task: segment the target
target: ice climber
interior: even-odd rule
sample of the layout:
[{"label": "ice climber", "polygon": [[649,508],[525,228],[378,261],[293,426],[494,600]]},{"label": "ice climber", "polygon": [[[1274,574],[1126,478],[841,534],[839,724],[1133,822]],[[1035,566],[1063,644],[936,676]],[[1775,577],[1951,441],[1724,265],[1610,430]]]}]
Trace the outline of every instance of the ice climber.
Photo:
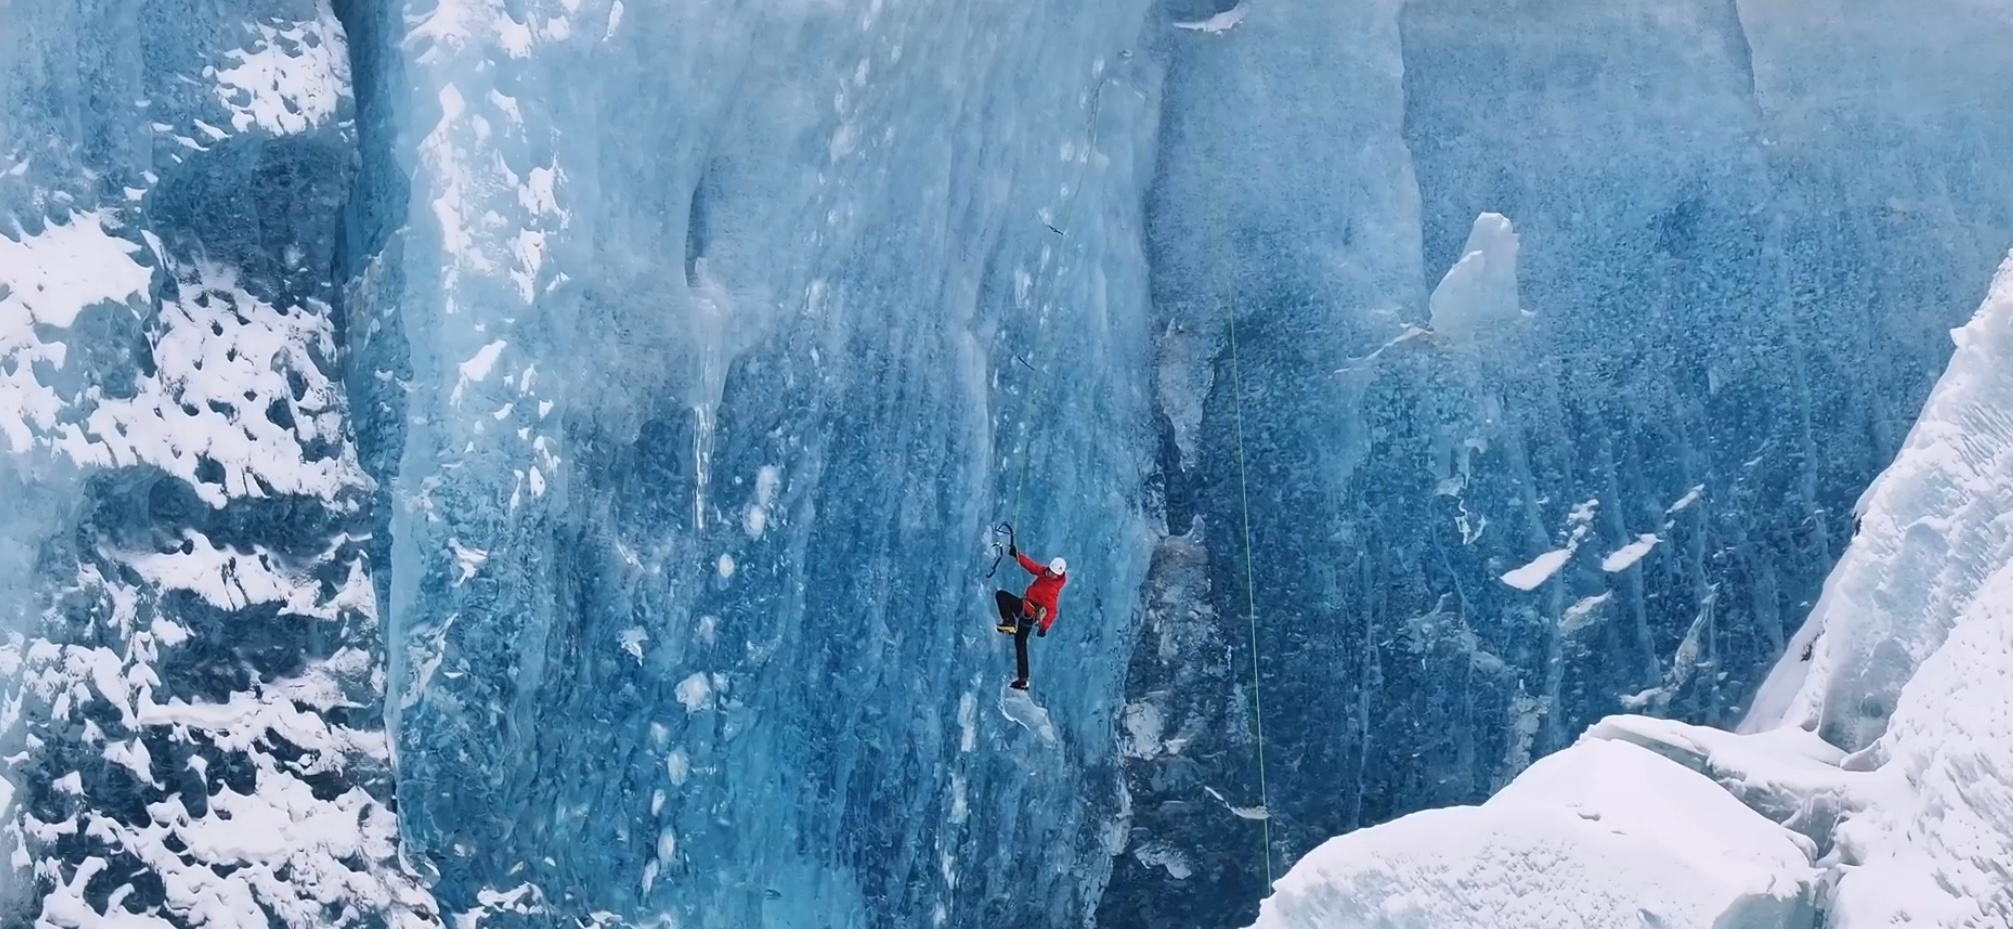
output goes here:
[{"label": "ice climber", "polygon": [[1004,590],[996,591],[996,602],[1000,618],[997,631],[1015,636],[1016,660],[1016,678],[1009,686],[1027,691],[1029,680],[1028,640],[1029,632],[1045,637],[1058,615],[1060,594],[1068,579],[1066,560],[1060,557],[1054,558],[1045,565],[1027,556],[1010,539],[1007,552],[1036,579],[1026,589],[1024,596],[1016,596]]}]

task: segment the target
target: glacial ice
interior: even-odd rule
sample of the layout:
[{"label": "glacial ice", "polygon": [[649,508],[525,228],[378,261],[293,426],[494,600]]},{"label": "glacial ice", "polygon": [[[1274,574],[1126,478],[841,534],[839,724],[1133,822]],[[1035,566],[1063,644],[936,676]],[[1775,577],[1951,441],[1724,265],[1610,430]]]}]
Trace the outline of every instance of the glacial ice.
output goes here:
[{"label": "glacial ice", "polygon": [[1749,729],[1791,724],[1816,728],[1836,743],[1856,750],[1872,743],[1885,729],[1900,692],[1922,662],[1939,650],[1964,611],[1987,591],[1986,581],[2013,558],[2013,502],[2005,490],[2013,481],[2013,363],[2013,255],[2001,267],[1983,306],[1967,324],[1950,332],[1957,351],[1893,464],[1869,487],[1856,508],[1858,533],[1803,627],[1789,643],[1789,660],[1780,661],[1763,685],[1745,724]]},{"label": "glacial ice", "polygon": [[[234,0],[86,4],[0,2],[0,769],[0,922],[354,925],[1231,925],[1250,921],[1266,877],[1337,834],[1505,789],[1510,815],[1566,820],[1518,786],[1575,776],[1540,759],[1600,757],[1691,792],[1681,772],[1570,736],[1624,707],[1711,724],[1732,721],[1810,606],[1851,528],[1850,503],[1898,448],[1978,282],[2013,234],[2010,25],[1998,0],[1815,6],[1783,0],[1508,4],[1479,0],[683,4],[616,0]],[[1850,606],[1922,576],[1900,560],[1826,592],[1810,670],[1784,669],[1755,709],[1897,759],[1828,794],[1840,848],[1897,879],[1975,890],[1988,877],[1910,831],[1942,815],[1952,840],[1984,842],[1994,809],[1947,792],[1975,758],[1940,741],[1998,725],[1983,715],[1932,726],[1929,671],[1976,621],[1985,569],[1961,557],[1896,657]],[[1062,626],[1036,646],[1034,733],[990,708],[1012,656],[986,620],[985,528],[1000,518],[1079,567]],[[1689,768],[1707,735],[1635,722],[1628,740]],[[1747,885],[1690,862],[1672,865],[1714,906]],[[1776,765],[1829,786],[1837,760]],[[1902,552],[1945,530],[1921,523],[1888,540]],[[1798,797],[1785,774],[1742,799]],[[1938,536],[1954,550],[1990,535],[1976,526]],[[1771,862],[1773,837],[1726,850]]]},{"label": "glacial ice", "polygon": [[[1224,214],[1240,229],[1231,250],[1246,394],[1264,397],[1265,417],[1246,424],[1260,637],[1268,755],[1295,759],[1270,779],[1276,856],[1289,861],[1326,838],[1423,807],[1476,802],[1604,715],[1628,709],[1730,726],[1809,609],[1851,532],[1851,503],[1896,451],[1946,352],[1940,334],[1977,305],[1976,289],[2012,238],[2013,180],[2000,170],[1972,171],[2013,139],[2001,88],[2013,80],[2013,29],[1999,4],[1817,6],[1783,2],[1620,4],[1418,0],[1316,13],[1309,4],[1255,5],[1234,31],[1174,44],[1154,261],[1159,306],[1181,324],[1161,344],[1168,360],[1194,358],[1215,330],[1183,312],[1187,295],[1221,288],[1204,270]],[[1250,653],[1241,636],[1205,637],[1180,596],[1149,600],[1127,690],[1189,736],[1186,758],[1127,758],[1134,839],[1184,852],[1197,876],[1174,883],[1121,856],[1099,915],[1125,927],[1207,912],[1219,924],[1251,918],[1222,901],[1250,899],[1253,836],[1189,811],[1197,783],[1256,784],[1248,714]],[[1200,532],[1211,555],[1203,585],[1168,545],[1166,585],[1210,592],[1200,622],[1242,618],[1233,452],[1222,362],[1198,375],[1162,368],[1162,384],[1204,391],[1202,426],[1191,429],[1170,399],[1169,532]],[[1479,353],[1436,346],[1415,283],[1459,263],[1484,212],[1515,221],[1517,302],[1531,317]],[[1564,545],[1570,509],[1592,498],[1600,503],[1582,550],[1530,592],[1497,579]],[[1663,540],[1628,571],[1602,572],[1602,559],[1651,533]],[[1168,640],[1231,653],[1203,664],[1160,657]],[[1323,106],[1300,95],[1304,87],[1348,87],[1348,106]],[[1227,191],[1262,187],[1261,205],[1224,209]],[[1365,140],[1354,149],[1299,142],[1316,131]],[[1301,386],[1340,368],[1340,398]],[[1230,95],[1250,105],[1229,115],[1208,108]],[[1236,690],[1238,702],[1198,695],[1201,688]],[[1279,732],[1325,734],[1280,746]],[[1210,176],[1192,162],[1243,167]]]},{"label": "glacial ice", "polygon": [[1000,710],[1005,717],[1030,732],[1042,742],[1052,744],[1056,742],[1057,735],[1047,710],[1034,701],[1029,692],[1003,687],[999,702]]},{"label": "glacial ice", "polygon": [[[2013,553],[1994,534],[2013,498],[2002,410],[2013,405],[2013,255],[2009,256],[1896,460],[1862,503],[1862,526],[1799,640],[1822,644],[1835,637],[1824,662],[1816,650],[1784,655],[1762,699],[1780,699],[1795,684],[1794,702],[1760,705],[1738,733],[1644,717],[1614,716],[1592,725],[1574,746],[1542,759],[1481,806],[1421,812],[1332,840],[1308,854],[1276,887],[1255,925],[1267,929],[1338,926],[1983,928],[2013,924]],[[1858,714],[1832,723],[1829,708],[1893,707],[1874,720]],[[1922,533],[1933,532],[1938,558],[1925,559]]]},{"label": "glacial ice", "polygon": [[[365,133],[357,228],[390,244],[351,265],[352,365],[409,386],[379,394],[399,419],[360,424],[361,458],[384,489],[386,547],[376,575],[394,640],[388,679],[405,849],[448,911],[532,924],[605,911],[639,923],[848,926],[1062,920],[1092,899],[1103,869],[1009,866],[1028,847],[1074,863],[1102,861],[1114,793],[1101,732],[1124,672],[1113,660],[1143,567],[1139,520],[1126,507],[1146,466],[1148,311],[1138,203],[1150,166],[1154,73],[1131,50],[1146,6],[797,4],[739,9],[672,4],[446,2],[411,14],[360,8],[350,39],[384,51],[356,73],[360,91],[399,97]],[[1072,586],[1063,627],[1035,645],[1034,683],[1053,718],[987,712],[1012,665],[1011,644],[991,631],[976,534],[1006,518],[1044,555],[1110,554]],[[482,902],[525,886],[515,912]]]}]

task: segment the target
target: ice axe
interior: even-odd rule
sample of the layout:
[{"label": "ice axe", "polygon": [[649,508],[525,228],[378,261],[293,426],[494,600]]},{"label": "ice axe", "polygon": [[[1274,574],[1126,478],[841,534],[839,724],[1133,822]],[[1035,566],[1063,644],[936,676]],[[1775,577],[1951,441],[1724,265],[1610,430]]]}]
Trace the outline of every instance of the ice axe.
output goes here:
[{"label": "ice axe", "polygon": [[1010,522],[1003,521],[991,528],[995,536],[1005,535],[1008,545],[1003,548],[997,538],[990,544],[996,556],[991,567],[985,577],[990,580],[995,574],[1008,549],[1014,547],[1014,529]]}]

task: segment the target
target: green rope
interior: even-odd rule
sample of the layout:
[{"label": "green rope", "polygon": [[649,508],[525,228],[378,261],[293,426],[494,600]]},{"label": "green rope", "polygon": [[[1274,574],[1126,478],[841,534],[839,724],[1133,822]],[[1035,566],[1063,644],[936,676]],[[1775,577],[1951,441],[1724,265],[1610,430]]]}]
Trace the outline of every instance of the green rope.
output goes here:
[{"label": "green rope", "polygon": [[1265,757],[1258,631],[1255,608],[1255,576],[1253,561],[1242,404],[1241,365],[1238,348],[1236,314],[1233,294],[1224,284],[1219,260],[1219,302],[1224,308],[1227,321],[1233,383],[1234,432],[1242,525],[1241,529],[1245,596],[1251,654],[1252,692],[1257,765],[1260,783],[1261,838],[1267,889],[1273,885],[1274,877],[1271,849],[1269,790]]}]

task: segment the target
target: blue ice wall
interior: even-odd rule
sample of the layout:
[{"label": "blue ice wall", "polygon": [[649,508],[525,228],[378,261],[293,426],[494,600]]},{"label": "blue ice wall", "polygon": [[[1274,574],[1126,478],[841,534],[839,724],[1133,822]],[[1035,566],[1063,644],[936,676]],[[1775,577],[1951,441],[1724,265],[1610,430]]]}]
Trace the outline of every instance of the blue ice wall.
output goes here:
[{"label": "blue ice wall", "polygon": [[[1101,926],[1221,925],[1254,908],[1272,866],[1282,873],[1290,850],[1346,827],[1358,802],[1343,792],[1370,760],[1346,748],[1369,708],[1355,696],[1374,682],[1375,656],[1362,650],[1368,618],[1343,611],[1338,591],[1366,569],[1348,561],[1362,543],[1342,521],[1358,496],[1348,479],[1368,449],[1359,402],[1336,375],[1357,347],[1394,334],[1423,305],[1418,188],[1402,132],[1405,114],[1396,3],[1256,8],[1228,34],[1175,31],[1165,23],[1202,21],[1211,10],[1186,7],[1164,11],[1154,54],[1169,67],[1158,174],[1149,198],[1149,253],[1161,330],[1154,378],[1163,436],[1155,481],[1163,488],[1165,537],[1157,543],[1117,734],[1127,759],[1128,840],[1097,914]],[[1261,790],[1255,709],[1261,694],[1273,787]],[[1231,811],[1269,802],[1276,816],[1269,828]],[[1249,499],[1252,601],[1247,602],[1245,501]],[[1254,643],[1263,685],[1252,693]]]},{"label": "blue ice wall", "polygon": [[[1851,502],[1891,454],[2012,229],[2008,172],[1986,166],[2013,121],[1976,95],[2004,79],[2005,17],[1966,4],[1814,10],[1798,5],[1415,2],[1342,14],[1310,5],[1251,5],[1230,33],[1180,36],[1164,45],[1170,70],[1150,241],[1157,309],[1175,322],[1161,340],[1160,395],[1170,426],[1159,479],[1171,489],[1120,724],[1133,825],[1099,912],[1101,925],[1241,924],[1251,917],[1268,834],[1273,868],[1328,836],[1425,806],[1474,801],[1602,714],[1629,708],[1708,722],[1730,722],[1804,613],[1851,530]],[[1260,800],[1233,400],[1223,326],[1191,346],[1185,300],[1214,290],[1237,309],[1270,829],[1229,809]],[[1443,303],[1476,299],[1461,281],[1421,298],[1463,256],[1485,211],[1515,222],[1517,300],[1530,316],[1475,334],[1442,326]],[[1216,10],[1170,3],[1169,19],[1200,20]],[[1238,256],[1212,275],[1199,259],[1225,250]]]},{"label": "blue ice wall", "polygon": [[[389,502],[390,713],[400,760],[400,814],[409,853],[447,909],[530,926],[604,911],[636,924],[845,926],[1067,921],[1088,910],[1100,889],[1118,791],[1110,732],[1144,559],[1140,480],[1148,466],[1150,329],[1138,194],[1150,177],[1155,85],[1128,56],[1142,10],[1054,3],[939,7],[797,4],[735,10],[666,4],[448,4],[402,14],[403,37],[366,83],[395,98],[395,134],[380,141],[410,185],[371,186],[371,195],[406,199],[403,213],[354,206],[360,242],[390,230],[381,263],[357,259],[355,383],[381,377],[404,429],[360,424]],[[1019,728],[998,709],[1011,658],[988,617],[986,525],[1015,517],[1031,550],[1088,560],[1056,634],[1037,643],[1036,683],[1052,715],[1051,739]]]},{"label": "blue ice wall", "polygon": [[[642,0],[50,4],[0,6],[0,773],[0,923],[126,915],[176,927],[234,916],[306,927],[463,922],[497,926],[1242,925],[1274,872],[1327,836],[1429,805],[1473,800],[1620,707],[1711,722],[1738,712],[1850,532],[1850,504],[1897,443],[2013,228],[2004,11],[1974,2],[1298,2],[672,4]],[[986,525],[1001,518],[1076,568],[1056,633],[1033,644],[1042,722],[1001,696],[1012,652],[991,626]],[[1878,729],[1883,705],[1833,715],[1842,734]]]}]

